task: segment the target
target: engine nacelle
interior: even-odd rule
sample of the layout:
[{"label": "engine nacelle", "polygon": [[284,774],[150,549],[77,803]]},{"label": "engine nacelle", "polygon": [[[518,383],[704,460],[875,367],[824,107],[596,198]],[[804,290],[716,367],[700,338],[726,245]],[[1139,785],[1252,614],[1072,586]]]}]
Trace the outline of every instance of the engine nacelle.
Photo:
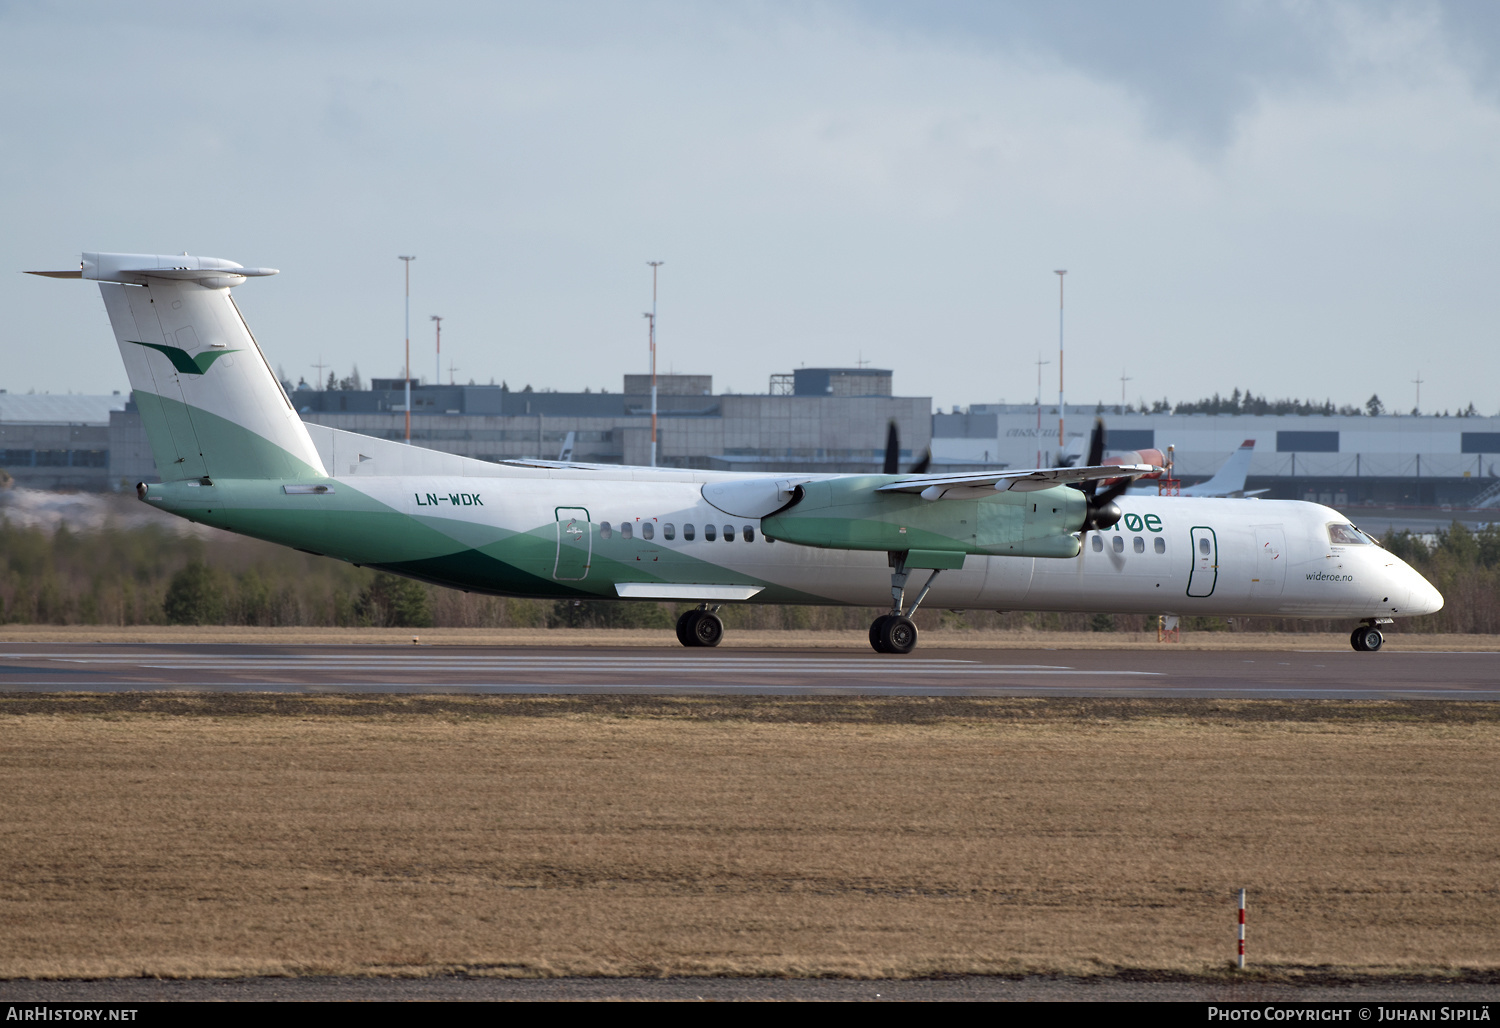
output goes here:
[{"label": "engine nacelle", "polygon": [[885,551],[924,550],[988,555],[1069,558],[1081,551],[1077,533],[1087,515],[1087,499],[1078,489],[1056,487],[1026,492],[992,492],[976,497],[928,501],[913,493],[875,493],[876,487],[898,480],[890,475],[810,481],[799,485],[794,500],[780,511],[762,519],[762,530],[771,538],[820,548]]},{"label": "engine nacelle", "polygon": [[[1102,459],[1101,466],[1110,466],[1130,464],[1148,464],[1164,469],[1167,461],[1162,451],[1152,448],[1148,448]],[[1153,473],[1137,476],[1144,479],[1156,479],[1161,477],[1162,470]],[[1100,485],[1106,488],[1122,479],[1116,478],[1101,480]]]}]

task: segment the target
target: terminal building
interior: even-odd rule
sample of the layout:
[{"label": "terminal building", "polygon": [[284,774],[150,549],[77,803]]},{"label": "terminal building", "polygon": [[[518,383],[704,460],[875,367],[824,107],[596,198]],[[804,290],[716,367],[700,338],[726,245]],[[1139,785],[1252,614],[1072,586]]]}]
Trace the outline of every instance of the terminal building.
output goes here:
[{"label": "terminal building", "polygon": [[[664,375],[657,378],[657,464],[668,467],[759,472],[880,472],[888,422],[898,423],[904,467],[932,446],[934,471],[1054,465],[1061,451],[1083,452],[1096,416],[1106,420],[1109,453],[1174,446],[1177,476],[1187,485],[1210,477],[1245,440],[1256,441],[1247,487],[1275,498],[1308,499],[1338,507],[1500,507],[1500,417],[1477,417],[1119,413],[1092,405],[1068,406],[1063,446],[1059,448],[1057,406],[991,404],[933,414],[931,398],[894,395],[892,370],[868,368],[805,368],[771,376],[764,394],[715,393],[708,375]],[[644,466],[650,463],[651,407],[649,376],[625,375],[619,392],[564,393],[497,386],[411,384],[411,444],[485,460],[558,459],[571,432],[573,461]],[[0,392],[0,465],[20,485],[44,489],[117,490],[158,478],[139,415],[127,396],[22,395]],[[341,390],[288,387],[292,403],[306,421],[389,440],[406,439],[405,381],[376,378],[369,389]]]},{"label": "terminal building", "polygon": [[[903,461],[915,461],[930,445],[932,398],[893,396],[891,370],[870,368],[806,368],[770,377],[766,394],[714,393],[711,375],[658,375],[657,380],[657,464],[664,467],[742,471],[879,472],[882,466],[888,423],[899,425]],[[620,392],[565,393],[493,386],[411,384],[410,443],[483,460],[558,459],[571,433],[571,460],[591,463],[649,465],[652,429],[651,376],[624,375]],[[46,489],[119,489],[159,479],[138,411],[126,396],[22,396],[0,393],[0,464],[20,485]],[[283,382],[293,405],[306,421],[388,440],[407,439],[406,382],[398,378],[373,380],[368,390],[323,390]]]},{"label": "terminal building", "polygon": [[1055,464],[1061,451],[1084,449],[1096,417],[1104,418],[1108,453],[1175,447],[1176,475],[1186,485],[1209,478],[1245,440],[1256,441],[1246,490],[1266,489],[1268,498],[1311,500],[1340,508],[1377,505],[1474,507],[1500,501],[1500,417],[1193,414],[1118,413],[1093,405],[1067,405],[1064,428],[1067,438],[1059,449],[1057,405],[1037,405],[975,404],[962,413],[937,413],[932,420],[934,461],[948,466],[1025,467]]},{"label": "terminal building", "polygon": [[[108,396],[15,394],[0,390],[0,465],[19,485],[36,489],[101,491],[119,487],[112,477],[111,460],[121,452],[112,440],[112,423],[127,407],[128,398],[118,393]],[[145,469],[154,476],[154,464],[148,463]]]},{"label": "terminal building", "polygon": [[[807,368],[771,377],[766,394],[714,394],[711,375],[657,375],[657,466],[711,470],[869,472],[881,470],[888,422],[898,423],[905,459],[925,451],[931,440],[931,398],[893,396],[891,370],[867,368]],[[572,461],[647,466],[651,452],[651,383],[649,375],[624,375],[621,393],[511,391],[502,386],[411,385],[411,443],[484,460],[558,459],[569,434],[573,433]],[[368,391],[293,389],[288,394],[305,421],[394,441],[406,438],[405,382],[399,379],[374,379]]]}]

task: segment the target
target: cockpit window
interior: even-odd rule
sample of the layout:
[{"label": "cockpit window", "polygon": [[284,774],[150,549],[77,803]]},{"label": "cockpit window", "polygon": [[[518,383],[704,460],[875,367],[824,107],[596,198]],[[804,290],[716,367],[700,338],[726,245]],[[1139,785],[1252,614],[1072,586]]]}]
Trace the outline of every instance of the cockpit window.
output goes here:
[{"label": "cockpit window", "polygon": [[1372,541],[1352,525],[1340,523],[1332,523],[1327,526],[1331,545],[1367,545]]}]

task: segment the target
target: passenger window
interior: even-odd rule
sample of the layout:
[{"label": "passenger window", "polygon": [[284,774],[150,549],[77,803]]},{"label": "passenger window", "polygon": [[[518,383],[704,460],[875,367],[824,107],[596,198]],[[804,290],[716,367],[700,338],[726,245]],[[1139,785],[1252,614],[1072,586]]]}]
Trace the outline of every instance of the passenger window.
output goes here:
[{"label": "passenger window", "polygon": [[735,535],[735,530],[733,525],[727,524],[723,526],[724,540],[730,542],[734,541]]},{"label": "passenger window", "polygon": [[1133,548],[1135,553],[1145,553],[1145,546],[1144,539],[1138,535],[1133,541]]},{"label": "passenger window", "polygon": [[1205,556],[1210,555],[1211,548],[1210,543],[1207,537],[1201,537],[1199,541],[1198,547],[1201,554]]},{"label": "passenger window", "polygon": [[693,541],[695,537],[695,526],[691,523],[685,523],[683,527],[683,537],[685,541]]},{"label": "passenger window", "polygon": [[754,542],[754,527],[747,525],[743,527],[743,537],[746,542]]},{"label": "passenger window", "polygon": [[663,533],[665,540],[671,541],[675,539],[675,526],[671,523],[663,523]]},{"label": "passenger window", "polygon": [[703,533],[705,541],[716,541],[716,532],[715,527],[711,524],[706,524],[704,527],[704,533]]},{"label": "passenger window", "polygon": [[630,540],[633,536],[633,527],[631,523],[627,522],[620,525],[620,533],[623,539]]},{"label": "passenger window", "polygon": [[1124,549],[1124,541],[1122,536],[1117,535],[1113,537],[1112,547],[1115,553],[1122,553]]},{"label": "passenger window", "polygon": [[654,525],[650,522],[646,522],[641,525],[643,539],[650,540],[654,538]]},{"label": "passenger window", "polygon": [[1165,539],[1158,537],[1154,541],[1154,549],[1157,554],[1164,554],[1166,551]]},{"label": "passenger window", "polygon": [[1095,552],[1102,552],[1103,548],[1103,541],[1101,537],[1098,533],[1094,533],[1092,540],[1092,547]]},{"label": "passenger window", "polygon": [[600,529],[601,538],[608,539],[612,537],[612,528],[610,523],[606,521],[607,522],[601,522]]}]

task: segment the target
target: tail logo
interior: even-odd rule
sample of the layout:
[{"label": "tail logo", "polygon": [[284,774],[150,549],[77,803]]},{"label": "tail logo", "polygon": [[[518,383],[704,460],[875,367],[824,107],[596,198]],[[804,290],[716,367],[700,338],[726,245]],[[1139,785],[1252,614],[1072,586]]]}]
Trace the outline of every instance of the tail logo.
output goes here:
[{"label": "tail logo", "polygon": [[166,345],[127,340],[131,343],[159,351],[168,357],[176,371],[181,374],[200,376],[205,374],[214,361],[227,354],[240,351],[225,349],[203,351],[195,357],[191,356],[183,349]]}]

